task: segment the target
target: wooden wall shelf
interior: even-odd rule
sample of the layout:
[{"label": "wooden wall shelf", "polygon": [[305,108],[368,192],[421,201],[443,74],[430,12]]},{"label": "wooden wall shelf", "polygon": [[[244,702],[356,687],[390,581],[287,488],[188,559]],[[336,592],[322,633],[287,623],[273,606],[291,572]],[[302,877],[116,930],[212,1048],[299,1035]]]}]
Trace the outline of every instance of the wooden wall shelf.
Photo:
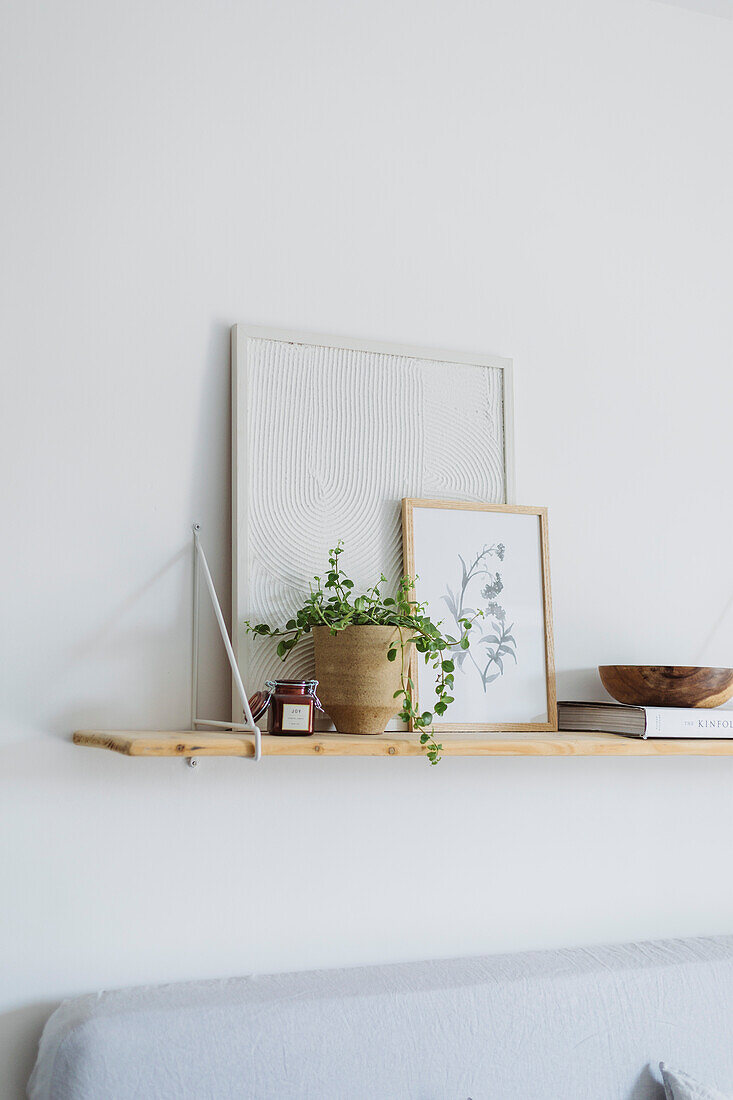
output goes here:
[{"label": "wooden wall shelf", "polygon": [[[445,734],[441,737],[444,756],[645,756],[671,755],[720,756],[733,755],[733,739],[637,739],[614,734],[562,732],[546,733]],[[73,733],[74,744],[111,750],[128,756],[149,757],[183,757],[216,756],[252,757],[254,753],[254,735],[244,733],[185,731],[82,731]],[[326,733],[305,737],[262,736],[262,756],[419,756],[425,753],[416,734],[403,733],[387,734],[371,737]]]}]

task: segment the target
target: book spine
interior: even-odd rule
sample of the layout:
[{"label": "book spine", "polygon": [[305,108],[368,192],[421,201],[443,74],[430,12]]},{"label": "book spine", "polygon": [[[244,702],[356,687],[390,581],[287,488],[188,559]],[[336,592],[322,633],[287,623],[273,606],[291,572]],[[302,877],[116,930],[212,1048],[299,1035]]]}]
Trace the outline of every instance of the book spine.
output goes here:
[{"label": "book spine", "polygon": [[714,709],[646,708],[646,737],[723,738],[733,738],[733,711],[719,711]]}]

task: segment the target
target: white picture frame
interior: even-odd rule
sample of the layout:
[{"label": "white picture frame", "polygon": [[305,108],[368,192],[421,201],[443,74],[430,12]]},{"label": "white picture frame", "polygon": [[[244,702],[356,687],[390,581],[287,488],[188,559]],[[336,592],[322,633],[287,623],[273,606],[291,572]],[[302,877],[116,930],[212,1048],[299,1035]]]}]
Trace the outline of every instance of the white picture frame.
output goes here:
[{"label": "white picture frame", "polygon": [[[238,324],[232,327],[232,632],[235,653],[248,693],[261,689],[266,679],[279,675],[308,678],[313,675],[312,642],[305,638],[282,666],[269,639],[252,639],[243,626],[247,619],[276,623],[289,618],[312,577],[325,566],[327,547],[345,538],[344,565],[358,585],[373,583],[383,570],[392,584],[401,571],[401,499],[425,489],[423,436],[442,431],[440,415],[462,416],[460,401],[465,390],[466,416],[487,428],[487,449],[469,473],[457,471],[445,495],[484,499],[487,479],[504,503],[514,500],[514,417],[512,361],[504,357]],[[312,403],[310,389],[303,389],[304,370],[329,371],[329,386],[319,391],[321,404],[327,391],[328,407],[316,409],[331,434],[323,442],[324,454],[312,453],[318,419],[304,435],[298,403]],[[302,480],[320,461],[322,481],[330,481],[334,508],[316,508],[310,528],[302,505],[312,488]],[[380,448],[397,447],[384,484],[374,484],[373,468],[383,453],[363,431],[366,422],[370,433],[380,432]],[[480,377],[471,368],[481,372],[480,388],[492,392],[491,403],[479,420],[471,390]],[[435,440],[427,456],[436,463],[453,449],[447,425],[445,440]],[[422,404],[411,397],[427,384],[440,387],[440,400]],[[340,465],[328,466],[328,449],[341,439]],[[241,703],[233,693],[233,720],[241,720]],[[372,515],[365,514],[361,499],[367,486]],[[360,404],[373,402],[359,419]],[[414,438],[401,421],[411,421]],[[429,406],[430,423],[426,426],[424,408]],[[343,373],[344,393],[337,389]],[[382,405],[370,395],[380,392]],[[437,489],[434,477],[427,489]],[[302,414],[313,417],[313,407]]]}]

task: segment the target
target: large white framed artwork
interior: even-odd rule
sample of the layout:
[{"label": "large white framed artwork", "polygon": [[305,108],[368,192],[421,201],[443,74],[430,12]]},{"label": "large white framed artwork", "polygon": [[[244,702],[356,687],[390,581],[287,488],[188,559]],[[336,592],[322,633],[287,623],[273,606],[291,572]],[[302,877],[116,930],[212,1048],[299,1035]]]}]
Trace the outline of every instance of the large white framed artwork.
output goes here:
[{"label": "large white framed artwork", "polygon": [[[422,499],[403,500],[404,571],[415,580],[415,594],[433,620],[442,622],[443,632],[464,643],[446,654],[454,665],[453,700],[446,721],[436,720],[433,725],[438,733],[456,731],[557,731],[557,716],[546,508]],[[433,710],[436,699],[432,670],[413,659],[411,672],[417,709]]]},{"label": "large white framed artwork", "polygon": [[[371,585],[383,572],[392,586],[402,573],[401,499],[405,497],[438,497],[450,500],[509,502],[513,499],[512,402],[511,360],[493,356],[401,346],[237,325],[232,329],[233,501],[233,636],[235,651],[248,693],[259,689],[273,677],[310,678],[314,671],[311,639],[304,639],[283,664],[275,653],[276,642],[246,634],[245,620],[284,625],[326,563],[328,549],[344,539],[344,566],[357,585]],[[242,720],[239,698],[234,701],[234,721]]]}]

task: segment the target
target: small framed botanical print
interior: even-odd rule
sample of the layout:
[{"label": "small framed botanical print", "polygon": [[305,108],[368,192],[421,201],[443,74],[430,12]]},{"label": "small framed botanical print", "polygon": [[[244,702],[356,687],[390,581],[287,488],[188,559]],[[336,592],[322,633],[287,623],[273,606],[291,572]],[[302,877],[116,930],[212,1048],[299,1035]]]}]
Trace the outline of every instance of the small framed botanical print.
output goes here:
[{"label": "small framed botanical print", "polygon": [[[541,508],[405,498],[402,503],[405,574],[415,579],[415,598],[426,605],[433,622],[441,621],[443,631],[460,641],[451,657],[455,665],[453,698],[445,721],[434,722],[436,731],[557,731],[556,697],[546,509]],[[433,709],[436,698],[430,670],[413,659],[411,671],[419,709]],[[466,632],[465,621],[471,621],[471,629]]]}]

